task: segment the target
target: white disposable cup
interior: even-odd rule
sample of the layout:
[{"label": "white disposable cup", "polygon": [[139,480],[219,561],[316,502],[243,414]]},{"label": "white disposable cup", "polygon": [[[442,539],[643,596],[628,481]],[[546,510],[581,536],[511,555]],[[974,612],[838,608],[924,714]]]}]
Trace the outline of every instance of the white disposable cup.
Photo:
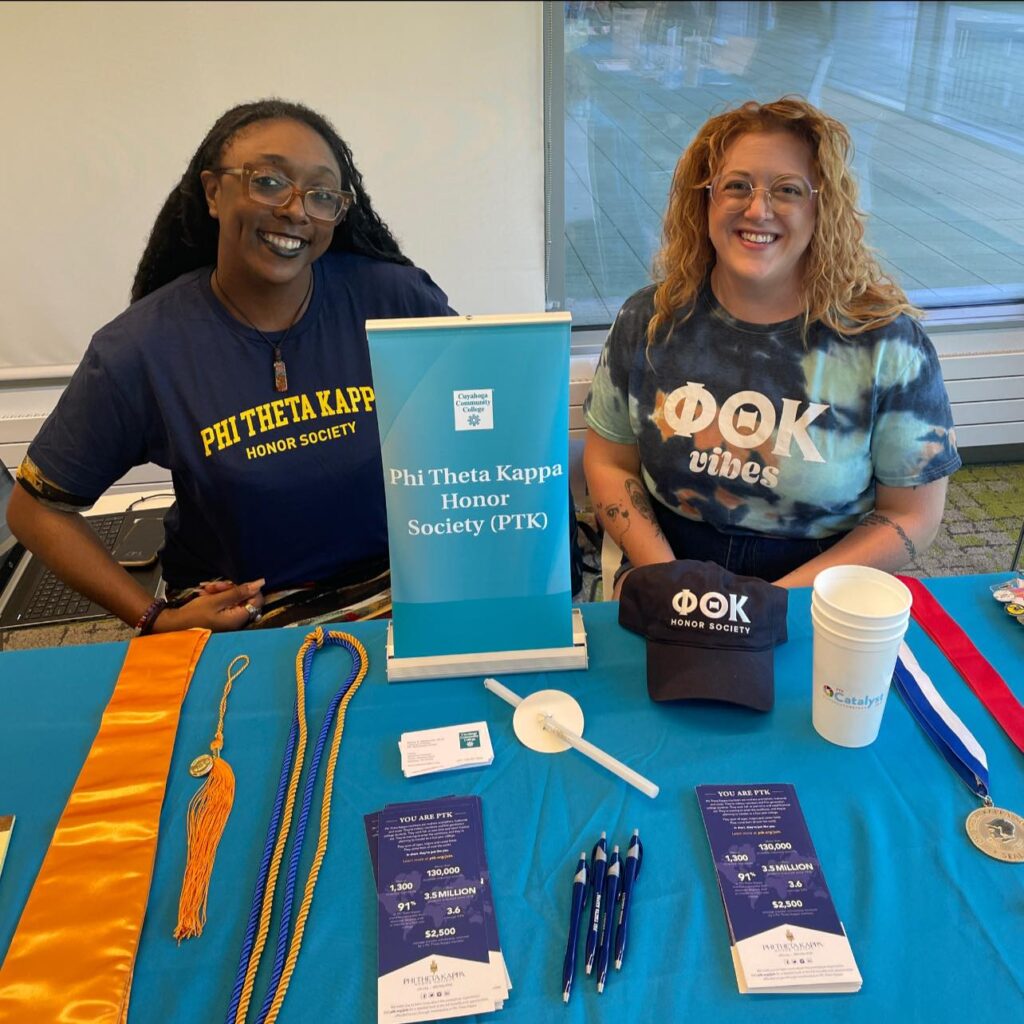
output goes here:
[{"label": "white disposable cup", "polygon": [[813,595],[817,597],[819,603],[832,617],[850,625],[867,626],[895,625],[908,616],[912,601],[911,592],[903,583],[890,574],[871,567],[854,565],[832,566],[818,573],[813,582]]},{"label": "white disposable cup", "polygon": [[884,629],[874,628],[860,628],[838,623],[820,609],[811,607],[812,624],[818,626],[848,642],[855,642],[867,649],[872,649],[879,644],[889,644],[894,637],[904,637],[909,622],[904,622]]},{"label": "white disposable cup", "polygon": [[832,628],[812,611],[813,635],[812,717],[814,729],[825,739],[840,746],[865,747],[877,738],[900,645],[906,630],[906,623],[884,639],[869,641],[857,638],[844,631]]},{"label": "white disposable cup", "polygon": [[824,625],[841,633],[845,633],[855,639],[862,639],[867,641],[885,639],[896,631],[905,632],[908,624],[909,612],[899,621],[882,625],[864,624],[870,620],[860,620],[856,624],[851,616],[844,617],[819,601],[812,593],[811,612],[822,620]]}]

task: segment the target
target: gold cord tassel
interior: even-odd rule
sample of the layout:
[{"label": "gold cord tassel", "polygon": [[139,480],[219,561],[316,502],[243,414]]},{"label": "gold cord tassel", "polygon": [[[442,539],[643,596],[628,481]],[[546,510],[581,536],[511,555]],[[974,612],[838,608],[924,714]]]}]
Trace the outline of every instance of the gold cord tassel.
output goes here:
[{"label": "gold cord tassel", "polygon": [[[227,699],[234,681],[248,667],[249,657],[240,654],[229,664],[227,680],[221,701],[216,735],[210,746],[211,754],[198,756],[189,768],[194,775],[206,775],[206,781],[189,803],[187,815],[187,856],[179,904],[178,921],[173,936],[178,940],[200,936],[206,923],[209,888],[217,850],[233,805],[235,790],[235,778],[231,767],[221,756]],[[244,661],[236,671],[235,664]]]}]

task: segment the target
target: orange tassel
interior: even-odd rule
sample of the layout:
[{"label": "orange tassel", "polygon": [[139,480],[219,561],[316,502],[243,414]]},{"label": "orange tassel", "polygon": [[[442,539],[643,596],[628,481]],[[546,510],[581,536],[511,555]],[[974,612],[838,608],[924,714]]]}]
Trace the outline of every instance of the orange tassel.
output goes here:
[{"label": "orange tassel", "polygon": [[178,941],[201,935],[207,916],[208,893],[217,849],[233,804],[235,785],[234,772],[222,758],[217,757],[203,786],[193,797],[189,804],[187,822],[188,853],[179,904],[179,914],[174,936]]},{"label": "orange tassel", "polygon": [[[217,850],[233,805],[235,790],[235,777],[230,765],[220,756],[224,743],[223,733],[227,699],[233,682],[249,664],[248,656],[238,655],[228,667],[228,678],[222,698],[217,732],[210,748],[212,753],[195,759],[192,770],[198,773],[205,769],[204,760],[210,764],[206,780],[190,801],[187,813],[187,857],[179,903],[178,921],[173,935],[179,942],[183,939],[201,936],[206,921],[209,889]],[[231,671],[240,659],[245,663],[235,672]]]}]

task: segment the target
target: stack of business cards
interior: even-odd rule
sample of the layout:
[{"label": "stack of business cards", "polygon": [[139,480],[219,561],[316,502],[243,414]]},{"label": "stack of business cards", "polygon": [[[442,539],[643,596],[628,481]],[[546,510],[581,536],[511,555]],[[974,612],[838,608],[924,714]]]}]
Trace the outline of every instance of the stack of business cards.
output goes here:
[{"label": "stack of business cards", "polygon": [[400,1024],[480,1014],[500,1009],[512,988],[499,942],[489,874],[483,842],[482,811],[480,797],[447,797],[435,800],[392,805],[363,817],[378,896],[378,1024]]},{"label": "stack of business cards", "polygon": [[403,733],[399,742],[403,774],[407,777],[465,768],[490,765],[493,760],[493,751],[486,722],[481,722]]},{"label": "stack of business cards", "polygon": [[729,928],[734,967],[740,993],[798,993],[857,992],[863,984],[849,942],[834,905],[793,786],[785,784],[698,786],[696,790],[717,873],[717,878]]}]

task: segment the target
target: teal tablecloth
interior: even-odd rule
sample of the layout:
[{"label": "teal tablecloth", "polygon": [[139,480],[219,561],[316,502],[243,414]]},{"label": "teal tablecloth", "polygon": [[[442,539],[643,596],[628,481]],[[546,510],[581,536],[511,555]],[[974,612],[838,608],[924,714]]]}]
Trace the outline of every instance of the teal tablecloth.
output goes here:
[{"label": "teal tablecloth", "polygon": [[[573,751],[545,756],[520,748],[511,729],[511,708],[483,689],[480,678],[387,685],[384,674],[384,626],[376,622],[352,627],[370,653],[371,673],[351,704],[337,773],[330,840],[301,954],[280,1022],[371,1022],[376,1019],[376,916],[361,815],[391,803],[455,793],[480,794],[502,944],[515,988],[499,1019],[507,1021],[771,1021],[908,1021],[1019,1020],[1024,1012],[1024,866],[991,861],[969,844],[962,822],[978,803],[941,759],[893,692],[877,743],[852,751],[827,744],[810,727],[810,590],[791,594],[788,643],[776,651],[776,708],[768,715],[715,705],[653,705],[646,696],[643,641],[617,626],[617,604],[584,606],[592,666],[585,672],[504,676],[502,681],[523,695],[546,687],[569,690],[584,708],[586,736],[662,786],[653,802]],[[201,660],[184,709],[164,807],[154,880],[134,978],[129,1024],[220,1021],[226,1009],[294,701],[294,659],[302,631],[213,636]],[[726,924],[694,793],[697,783],[794,783],[865,982],[856,996],[739,996],[729,956]],[[44,852],[118,675],[125,644],[0,654],[0,812],[18,818],[0,888],[0,951],[6,950]],[[591,979],[580,978],[568,1007],[561,1003],[560,977],[575,857],[604,831],[622,844],[636,826],[645,840],[645,867],[636,891],[626,966],[598,997]],[[210,742],[228,661],[244,650],[253,660],[230,697],[225,752],[239,779],[235,807],[217,860],[206,933],[178,947],[172,937],[185,850],[184,811],[197,785],[186,767]],[[1024,813],[1024,759],[916,624],[907,640],[942,694],[987,750],[995,802]],[[990,597],[991,576],[928,581],[929,586],[1018,693],[1024,692],[1024,632]],[[404,780],[396,741],[402,731],[480,720],[489,722],[496,758],[491,768]],[[309,700],[315,723],[349,662],[334,648],[316,658]]]}]

